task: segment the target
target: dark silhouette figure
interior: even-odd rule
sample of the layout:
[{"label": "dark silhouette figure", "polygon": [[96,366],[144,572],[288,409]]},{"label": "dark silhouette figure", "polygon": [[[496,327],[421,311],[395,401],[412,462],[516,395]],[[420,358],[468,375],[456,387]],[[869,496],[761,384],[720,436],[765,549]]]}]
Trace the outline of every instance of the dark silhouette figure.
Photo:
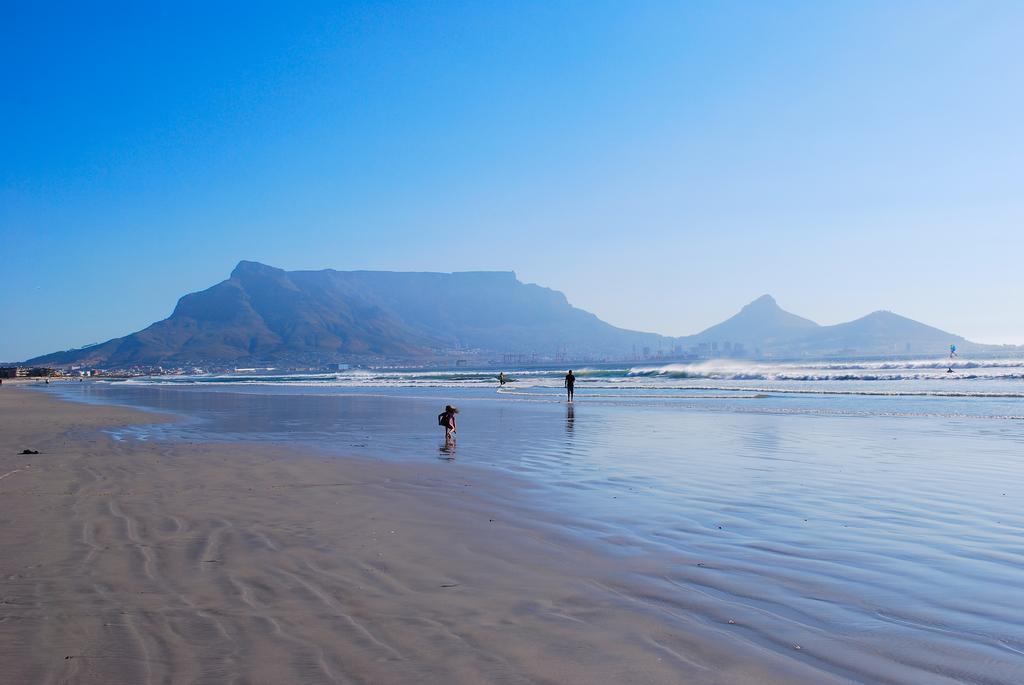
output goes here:
[{"label": "dark silhouette figure", "polygon": [[574,387],[576,379],[571,369],[565,377],[565,386],[567,393],[567,398],[569,403],[573,402],[574,396]]},{"label": "dark silhouette figure", "polygon": [[507,382],[503,372],[499,372],[498,380],[500,386],[504,386]]},{"label": "dark silhouette figure", "polygon": [[438,423],[445,428],[445,441],[446,445],[450,443],[454,444],[454,437],[457,430],[456,419],[456,414],[458,414],[458,409],[451,405],[447,405],[444,411],[438,417]]}]

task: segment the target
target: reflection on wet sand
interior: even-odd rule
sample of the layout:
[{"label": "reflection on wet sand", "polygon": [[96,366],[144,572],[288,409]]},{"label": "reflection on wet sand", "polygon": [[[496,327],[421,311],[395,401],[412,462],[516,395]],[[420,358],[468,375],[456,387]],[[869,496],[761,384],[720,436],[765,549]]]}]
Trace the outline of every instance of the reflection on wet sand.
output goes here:
[{"label": "reflection on wet sand", "polygon": [[[979,399],[974,405],[987,419],[960,412],[965,399],[867,398],[840,400],[857,413],[834,414],[837,399],[783,396],[696,407],[634,400],[586,401],[582,413],[557,401],[522,401],[493,393],[460,395],[460,445],[438,445],[435,396],[383,391],[318,396],[273,389],[221,392],[75,384],[64,392],[185,414],[191,421],[144,427],[153,442],[245,440],[312,444],[341,455],[416,460],[434,452],[460,472],[481,466],[512,473],[533,485],[529,504],[565,523],[562,530],[586,537],[616,557],[641,564],[613,588],[619,596],[637,598],[637,606],[697,617],[709,624],[740,627],[752,643],[813,657],[828,672],[850,674],[844,682],[941,683],[965,682],[1020,683],[1020,613],[1007,600],[1007,587],[1020,587],[1023,472],[1018,466],[1024,431],[1019,421],[1003,421],[1004,400]],[[128,444],[140,437],[127,427],[118,430]]]},{"label": "reflection on wet sand", "polygon": [[440,454],[438,458],[446,460],[455,460],[456,442],[453,440],[446,440],[444,444],[439,449]]}]

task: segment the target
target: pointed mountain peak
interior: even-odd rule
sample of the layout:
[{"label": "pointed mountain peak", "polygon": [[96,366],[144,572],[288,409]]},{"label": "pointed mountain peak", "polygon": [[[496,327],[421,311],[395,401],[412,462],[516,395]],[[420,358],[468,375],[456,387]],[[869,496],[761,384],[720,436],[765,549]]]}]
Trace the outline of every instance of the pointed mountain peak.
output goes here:
[{"label": "pointed mountain peak", "polygon": [[912,320],[889,310],[876,310],[853,321],[880,322],[905,321],[912,321]]},{"label": "pointed mountain peak", "polygon": [[769,323],[773,326],[813,328],[818,326],[814,322],[784,310],[770,294],[764,294],[743,307],[737,314],[727,321],[739,321]]},{"label": "pointed mountain peak", "polygon": [[752,348],[763,345],[767,342],[775,342],[793,339],[819,327],[817,323],[783,310],[771,295],[765,294],[746,305],[736,314],[725,321],[709,328],[693,337],[697,341],[742,343]]},{"label": "pointed mountain peak", "polygon": [[746,305],[743,309],[747,310],[752,309],[781,309],[775,299],[769,294],[764,294]]}]

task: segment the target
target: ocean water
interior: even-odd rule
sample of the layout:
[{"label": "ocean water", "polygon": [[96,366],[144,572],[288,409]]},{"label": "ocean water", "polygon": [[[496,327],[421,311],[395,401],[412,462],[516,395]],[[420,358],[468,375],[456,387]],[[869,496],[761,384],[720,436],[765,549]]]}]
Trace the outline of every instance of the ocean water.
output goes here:
[{"label": "ocean water", "polygon": [[[514,381],[500,388],[492,370],[356,370],[336,374],[175,377],[51,385],[52,391],[85,401],[112,402],[180,413],[185,420],[169,425],[139,427],[114,435],[124,439],[274,440],[310,445],[340,455],[431,461],[455,470],[467,465],[511,473],[528,481],[530,505],[557,513],[571,533],[622,557],[631,572],[617,590],[661,608],[670,607],[709,624],[743,625],[742,637],[773,649],[796,649],[827,671],[857,682],[938,683],[1024,683],[1024,360],[958,360],[753,364],[728,361],[681,365],[578,369],[576,403],[565,404],[561,369],[504,369]],[[435,417],[447,402],[460,406],[458,442],[453,451],[445,446]]]}]

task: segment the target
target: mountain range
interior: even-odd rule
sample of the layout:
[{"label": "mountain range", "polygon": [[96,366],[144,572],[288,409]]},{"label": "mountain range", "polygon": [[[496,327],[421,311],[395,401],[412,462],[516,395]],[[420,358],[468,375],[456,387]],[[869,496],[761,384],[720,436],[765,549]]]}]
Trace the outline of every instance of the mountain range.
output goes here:
[{"label": "mountain range", "polygon": [[731,342],[733,348],[738,342],[757,356],[799,357],[814,356],[880,356],[896,354],[923,354],[927,355],[948,353],[951,344],[965,352],[980,352],[999,347],[973,343],[960,336],[913,320],[888,311],[876,311],[853,321],[825,326],[783,310],[770,295],[763,295],[744,307],[734,316],[695,335],[679,339],[684,347],[698,345]]},{"label": "mountain range", "polygon": [[44,355],[25,362],[33,365],[123,367],[138,365],[272,365],[442,359],[454,356],[488,358],[497,355],[543,359],[631,358],[648,353],[792,357],[840,355],[942,354],[954,343],[966,351],[989,348],[889,312],[876,312],[847,323],[824,327],[782,309],[769,294],[754,300],[734,316],[695,335],[678,338],[618,328],[572,305],[561,292],[519,281],[513,272],[438,273],[328,270],[290,272],[251,261],[241,261],[227,279],[203,291],[183,296],[169,317],[135,333],[87,347]]}]

